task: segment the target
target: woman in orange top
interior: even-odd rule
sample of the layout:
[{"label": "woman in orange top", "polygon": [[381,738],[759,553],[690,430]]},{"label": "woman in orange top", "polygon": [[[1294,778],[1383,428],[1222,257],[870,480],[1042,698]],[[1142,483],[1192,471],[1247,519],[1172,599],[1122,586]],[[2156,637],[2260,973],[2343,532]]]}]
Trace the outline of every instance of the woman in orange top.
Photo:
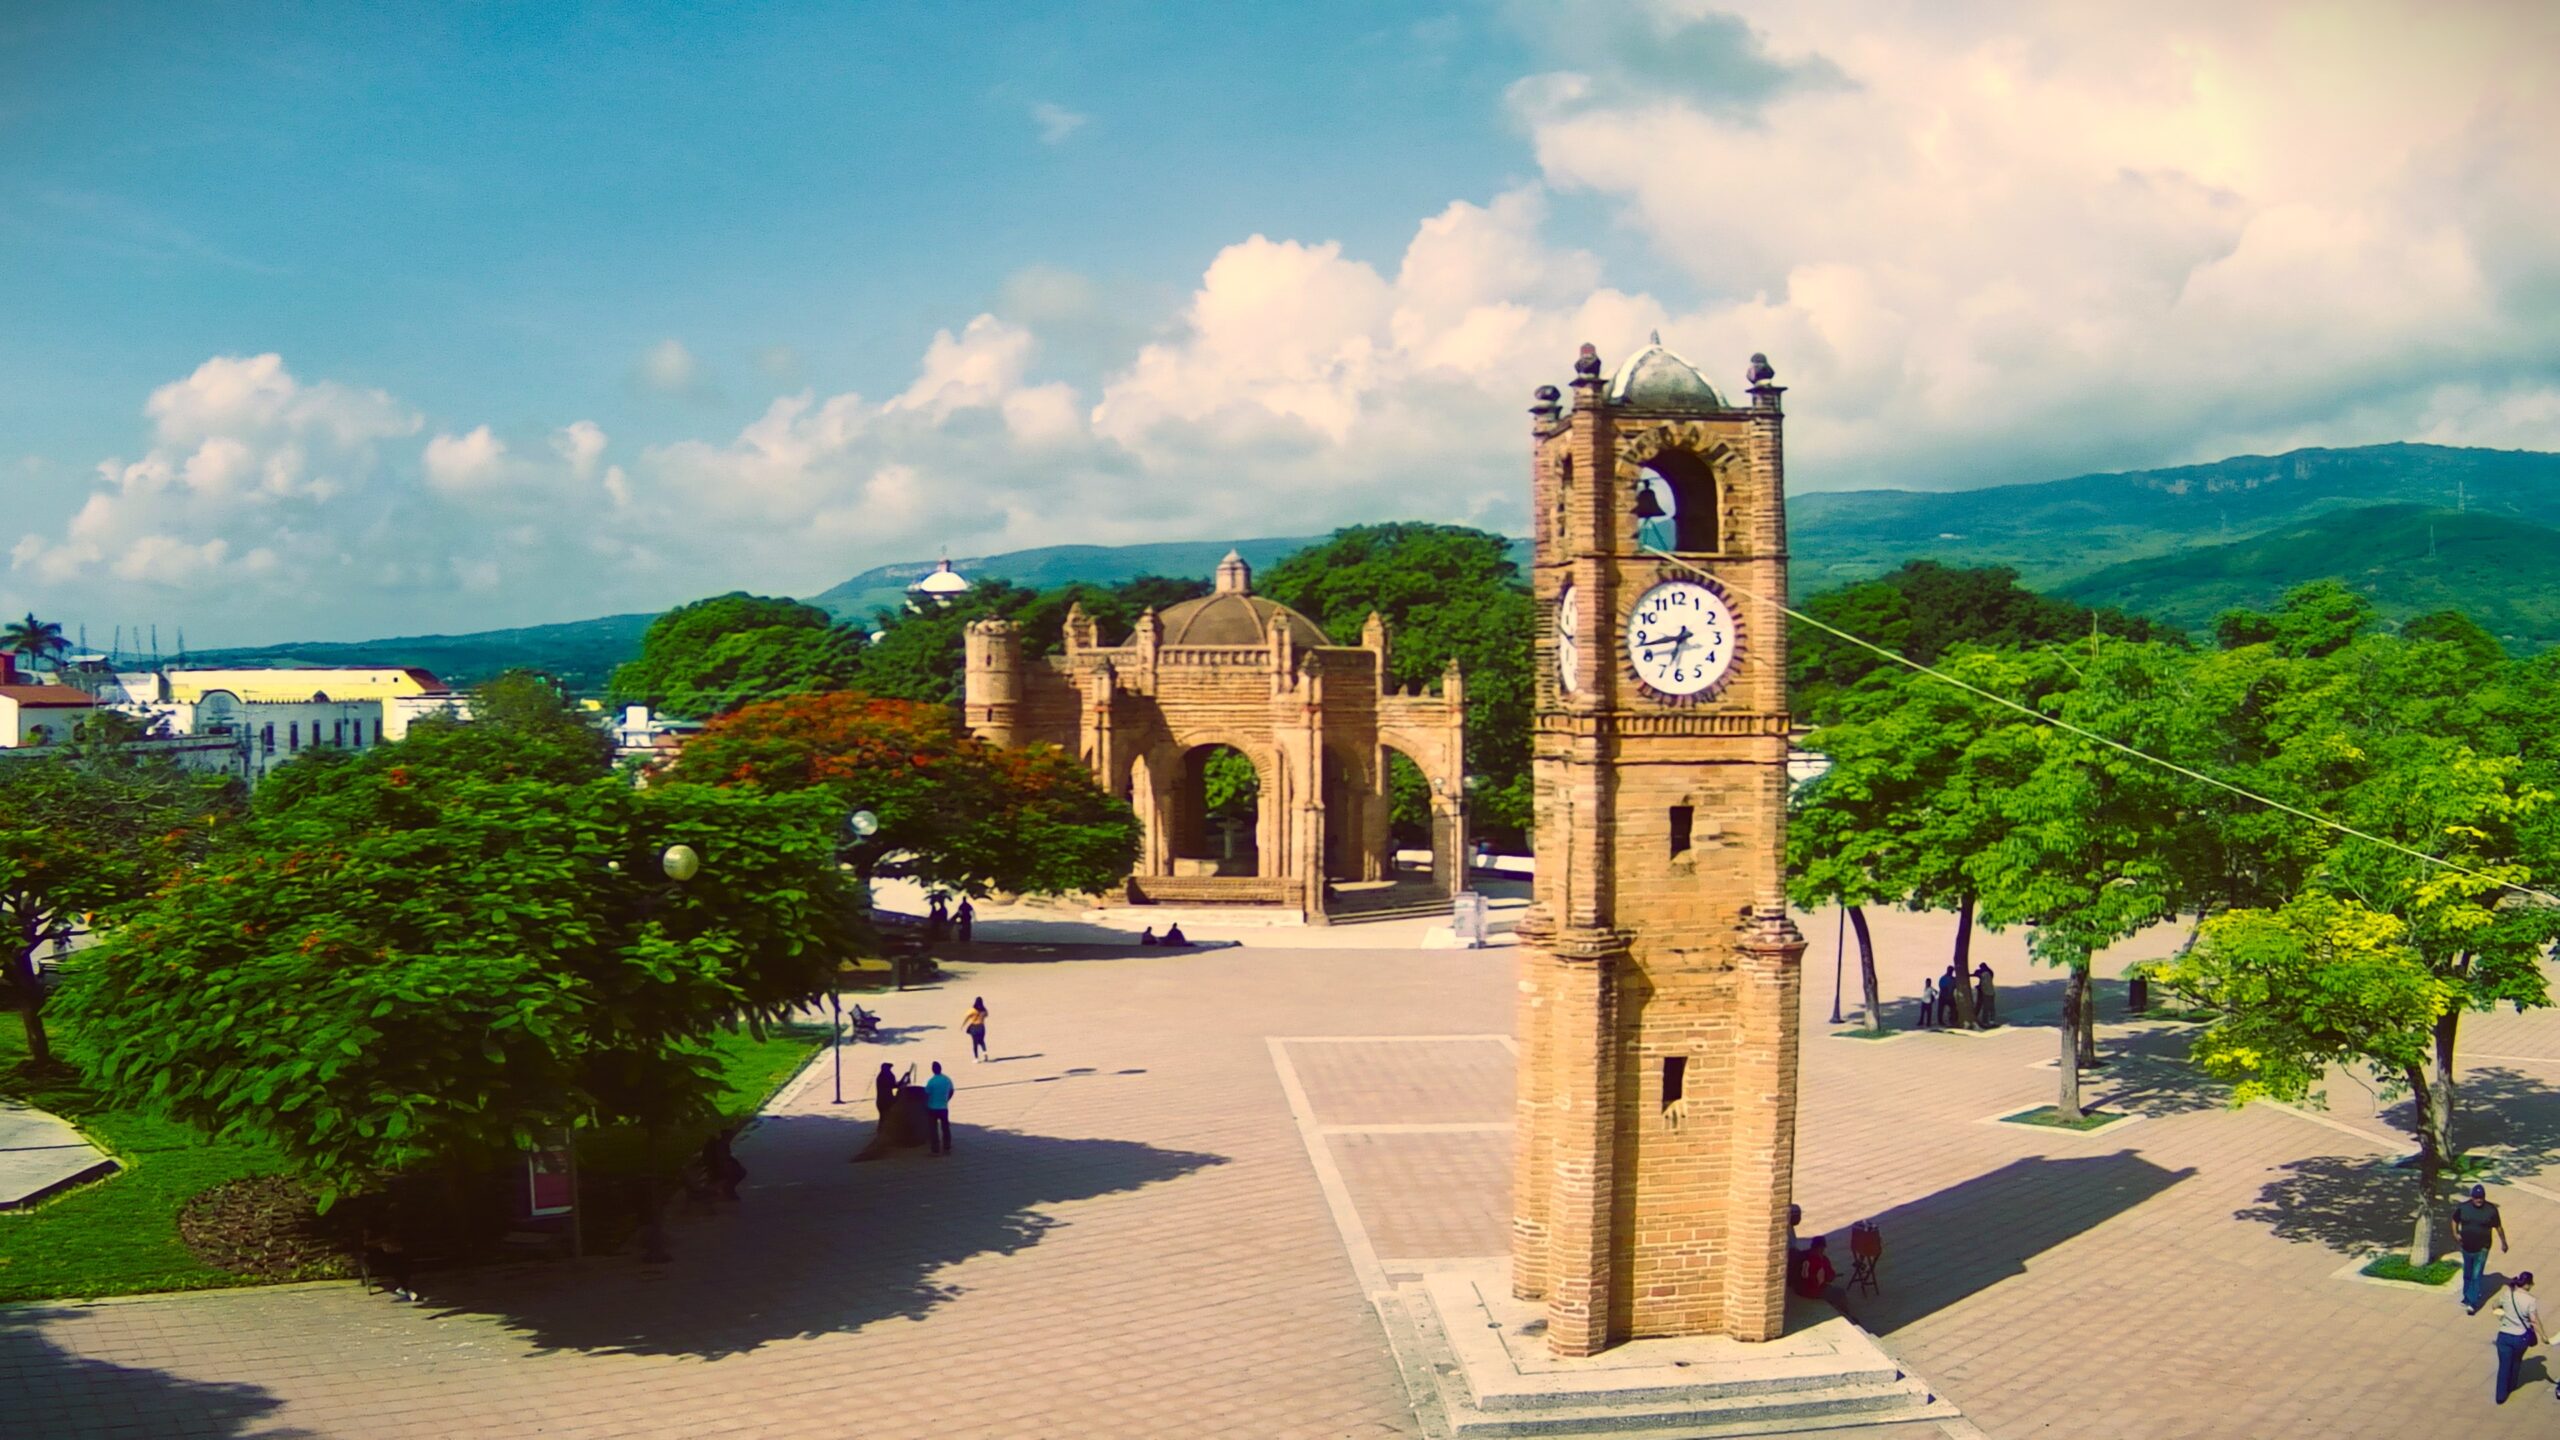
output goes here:
[{"label": "woman in orange top", "polygon": [[983,1061],[988,1057],[985,1037],[988,1014],[983,998],[973,998],[973,1003],[964,1021],[964,1027],[971,1040],[973,1060]]}]

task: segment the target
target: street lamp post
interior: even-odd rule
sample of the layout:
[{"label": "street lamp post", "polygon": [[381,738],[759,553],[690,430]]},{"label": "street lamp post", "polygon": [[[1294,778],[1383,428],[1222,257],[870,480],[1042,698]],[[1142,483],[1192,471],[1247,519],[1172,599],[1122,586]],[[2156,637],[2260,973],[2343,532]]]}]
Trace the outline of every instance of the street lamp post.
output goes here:
[{"label": "street lamp post", "polygon": [[830,990],[830,1000],[833,1025],[831,1047],[833,1054],[834,1085],[833,1104],[841,1105],[844,1101],[842,1090],[842,1061],[841,1056],[843,1032],[841,997],[840,990]]},{"label": "street lamp post", "polygon": [[[644,1177],[644,1205],[641,1234],[641,1262],[649,1264],[665,1263],[671,1259],[666,1240],[658,1178],[652,1168]],[[660,869],[668,881],[680,885],[691,880],[701,871],[701,858],[689,845],[675,844],[666,848],[660,855]],[[654,1143],[648,1148],[654,1153]]]}]

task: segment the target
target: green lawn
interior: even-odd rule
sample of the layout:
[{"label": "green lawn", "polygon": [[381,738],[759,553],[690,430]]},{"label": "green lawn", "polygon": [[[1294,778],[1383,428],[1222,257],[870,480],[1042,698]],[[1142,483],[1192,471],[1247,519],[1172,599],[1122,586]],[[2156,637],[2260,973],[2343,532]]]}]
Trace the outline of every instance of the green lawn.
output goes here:
[{"label": "green lawn", "polygon": [[[76,1077],[56,1075],[36,1084],[23,1075],[24,1039],[13,1016],[0,1016],[0,1093],[68,1118],[124,1166],[121,1172],[22,1213],[0,1213],[0,1302],[259,1284],[210,1267],[195,1258],[177,1234],[178,1215],[192,1198],[225,1181],[284,1170],[282,1154],[263,1144],[213,1139],[189,1125],[137,1113],[105,1109]],[[733,1121],[751,1116],[820,1049],[826,1031],[793,1026],[759,1041],[743,1033],[714,1035],[711,1045],[723,1072],[722,1109]],[[581,1164],[603,1175],[630,1174],[641,1162],[641,1138],[627,1127],[610,1127],[581,1136]],[[700,1136],[667,1141],[660,1153],[671,1167],[700,1144]],[[53,1037],[58,1051],[72,1041],[58,1030]]]},{"label": "green lawn", "polygon": [[[225,1181],[282,1170],[282,1156],[267,1146],[210,1139],[189,1125],[128,1112],[103,1109],[83,1083],[67,1075],[32,1084],[22,1072],[25,1039],[15,1016],[0,1016],[0,1093],[53,1112],[75,1123],[125,1168],[119,1173],[25,1212],[0,1213],[0,1301],[40,1299],[214,1287],[246,1283],[197,1260],[177,1235],[177,1215],[192,1197]],[[58,1051],[70,1042],[57,1028],[52,1038]]]},{"label": "green lawn", "polygon": [[2394,1253],[2378,1257],[2361,1268],[2361,1274],[2381,1279],[2432,1286],[2446,1284],[2461,1272],[2461,1262],[2453,1259],[2433,1260],[2423,1267],[2411,1267],[2405,1254]]}]

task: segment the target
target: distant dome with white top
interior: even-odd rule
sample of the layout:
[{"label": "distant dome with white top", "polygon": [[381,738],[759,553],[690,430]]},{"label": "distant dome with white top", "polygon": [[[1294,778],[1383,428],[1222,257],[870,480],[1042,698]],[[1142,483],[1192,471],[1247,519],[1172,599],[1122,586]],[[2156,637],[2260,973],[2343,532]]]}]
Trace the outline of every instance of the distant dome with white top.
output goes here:
[{"label": "distant dome with white top", "polygon": [[940,561],[936,569],[908,587],[908,594],[944,603],[973,589],[971,583],[953,569],[952,562],[946,557]]}]

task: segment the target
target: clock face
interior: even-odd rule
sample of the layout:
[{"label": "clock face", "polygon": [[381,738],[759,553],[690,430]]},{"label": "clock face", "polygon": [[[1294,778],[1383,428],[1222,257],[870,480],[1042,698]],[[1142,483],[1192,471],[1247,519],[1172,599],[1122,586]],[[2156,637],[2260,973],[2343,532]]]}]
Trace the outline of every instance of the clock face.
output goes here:
[{"label": "clock face", "polygon": [[1578,690],[1581,661],[1579,650],[1579,597],[1575,588],[1569,581],[1561,590],[1555,602],[1555,653],[1559,688],[1568,694]]},{"label": "clock face", "polygon": [[1698,697],[1718,685],[1730,674],[1738,647],[1738,626],[1729,605],[1716,590],[1698,580],[1674,579],[1655,584],[1638,598],[1627,623],[1626,641],[1629,661],[1636,677],[1656,693],[1671,698]]}]

